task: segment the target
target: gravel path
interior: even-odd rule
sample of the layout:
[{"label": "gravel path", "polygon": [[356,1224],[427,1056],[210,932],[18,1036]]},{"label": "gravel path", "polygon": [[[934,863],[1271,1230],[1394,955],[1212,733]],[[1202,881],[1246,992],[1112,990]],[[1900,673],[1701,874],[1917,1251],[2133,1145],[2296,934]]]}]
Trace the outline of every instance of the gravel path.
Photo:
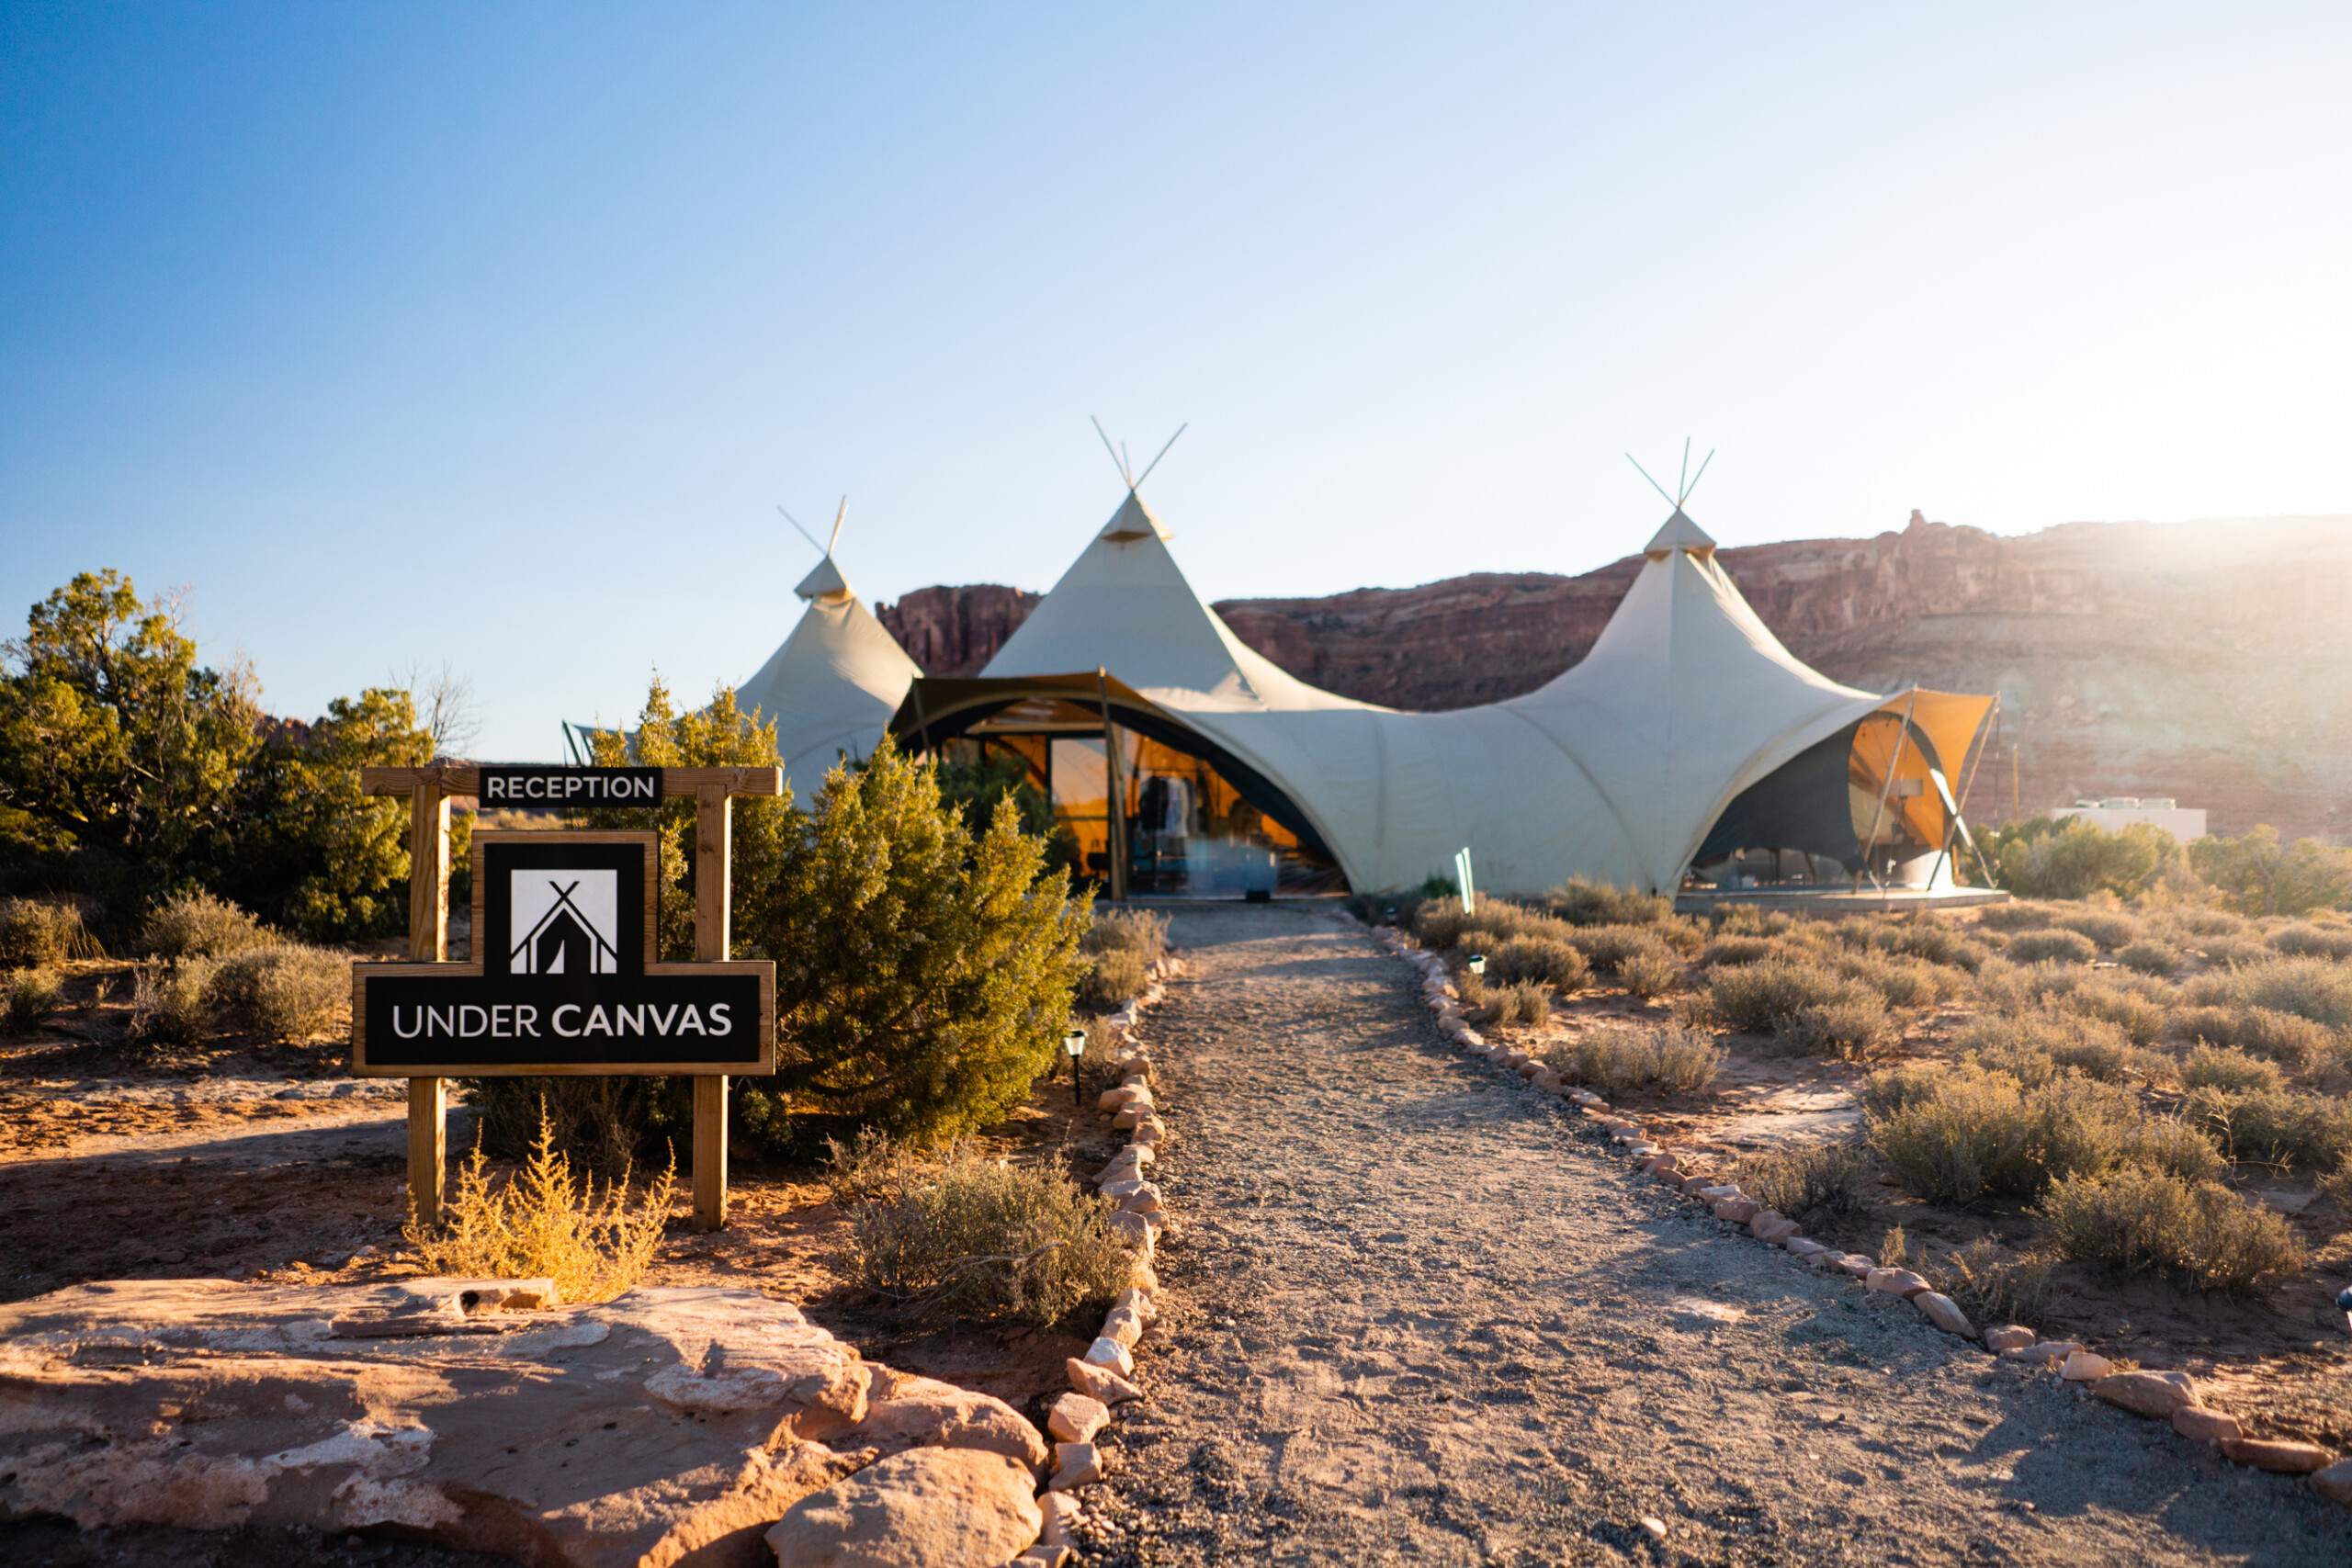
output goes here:
[{"label": "gravel path", "polygon": [[[2352,1562],[2352,1516],[2284,1480],[2237,1470],[2169,1432],[1936,1335],[1906,1303],[1835,1286],[1639,1179],[1546,1097],[1443,1046],[1416,1000],[1413,973],[1325,908],[1278,905],[1182,911],[1174,925],[1190,970],[1146,1021],[1178,1142],[1157,1171],[1182,1226],[1161,1255],[1170,1310],[1138,1359],[1152,1400],[1121,1420],[1117,1468],[1081,1529],[1091,1562],[1475,1562],[2346,1564]],[[1643,1533],[1645,1515],[1668,1527],[1663,1543]]]}]

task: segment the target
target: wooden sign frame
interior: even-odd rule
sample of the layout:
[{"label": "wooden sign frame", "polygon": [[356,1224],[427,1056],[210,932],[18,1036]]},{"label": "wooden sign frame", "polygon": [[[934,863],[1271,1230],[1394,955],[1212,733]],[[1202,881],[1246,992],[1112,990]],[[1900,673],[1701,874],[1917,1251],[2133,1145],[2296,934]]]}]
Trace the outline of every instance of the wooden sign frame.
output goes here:
[{"label": "wooden sign frame", "polygon": [[[363,794],[408,795],[411,805],[411,877],[410,964],[447,972],[450,799],[479,796],[481,771],[471,764],[435,764],[424,767],[370,767],[360,770]],[[729,965],[731,854],[731,799],[736,796],[778,796],[783,791],[783,770],[775,767],[662,768],[662,795],[696,801],[695,965]],[[420,1224],[437,1224],[442,1210],[447,1146],[447,1079],[476,1071],[428,1076],[409,1070],[409,1183],[412,1212]],[[727,1222],[727,1080],[731,1071],[686,1074],[673,1065],[660,1070],[694,1077],[694,1223],[704,1231],[721,1228]],[[773,1072],[773,1019],[766,1019],[765,1071]],[[648,896],[657,897],[658,878],[648,877]],[[591,1075],[615,1071],[599,1063]],[[355,1050],[361,1027],[355,1020]],[[551,1069],[533,1076],[560,1076]]]},{"label": "wooden sign frame", "polygon": [[[631,831],[492,829],[475,833],[471,910],[472,949],[465,964],[376,964],[354,965],[351,1072],[361,1077],[447,1077],[605,1076],[769,1076],[775,1072],[774,963],[767,961],[733,961],[663,964],[656,961],[659,834],[649,830]],[[369,1064],[367,1055],[367,987],[371,980],[388,977],[459,978],[482,976],[488,851],[499,843],[543,844],[552,841],[567,844],[629,844],[643,850],[642,972],[649,976],[739,976],[769,982],[761,987],[758,1021],[759,1055],[752,1060],[483,1064],[469,1062]]]}]

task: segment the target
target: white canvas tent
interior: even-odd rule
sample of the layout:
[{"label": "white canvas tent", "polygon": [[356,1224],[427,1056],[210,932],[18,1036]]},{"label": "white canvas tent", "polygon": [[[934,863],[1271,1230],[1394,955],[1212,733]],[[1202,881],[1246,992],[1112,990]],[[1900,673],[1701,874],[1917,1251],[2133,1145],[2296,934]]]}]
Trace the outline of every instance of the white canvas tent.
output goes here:
[{"label": "white canvas tent", "polygon": [[[1504,703],[1444,713],[1404,713],[1337,696],[1302,682],[1243,644],[1190,586],[1168,547],[1169,533],[1131,489],[1113,517],[975,682],[923,682],[893,724],[901,732],[953,733],[958,705],[978,710],[1029,680],[1107,672],[1143,706],[1123,720],[1147,728],[1177,724],[1283,795],[1360,889],[1409,886],[1449,865],[1457,849],[1471,848],[1481,886],[1498,893],[1538,894],[1573,876],[1649,889],[1672,889],[1725,805],[1793,758],[1879,711],[1918,706],[1840,685],[1801,664],[1760,622],[1715,560],[1713,542],[1679,508],[1650,543],[1637,578],[1588,658],[1537,691]],[[1907,748],[1920,769],[1936,761],[1939,784],[1953,772],[1990,699],[1948,698],[1934,746]],[[939,687],[929,716],[918,715],[925,687]]]},{"label": "white canvas tent", "polygon": [[[871,754],[921,671],[854,592],[829,548],[794,592],[808,605],[787,637],[735,693],[741,712],[774,723],[789,784],[804,803],[840,755],[860,760]],[[568,726],[584,742],[586,727]]]}]

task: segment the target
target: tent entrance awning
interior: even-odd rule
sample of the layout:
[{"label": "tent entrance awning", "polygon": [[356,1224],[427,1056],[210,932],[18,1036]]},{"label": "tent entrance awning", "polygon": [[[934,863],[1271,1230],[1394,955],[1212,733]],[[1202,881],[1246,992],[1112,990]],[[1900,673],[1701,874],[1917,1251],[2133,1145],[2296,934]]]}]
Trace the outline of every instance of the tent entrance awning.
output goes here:
[{"label": "tent entrance awning", "polygon": [[891,720],[888,731],[905,747],[928,751],[951,739],[1022,735],[1100,736],[1108,722],[1207,764],[1248,804],[1293,837],[1302,849],[1323,862],[1338,861],[1307,817],[1283,789],[1172,712],[1102,671],[1046,676],[918,678]]}]

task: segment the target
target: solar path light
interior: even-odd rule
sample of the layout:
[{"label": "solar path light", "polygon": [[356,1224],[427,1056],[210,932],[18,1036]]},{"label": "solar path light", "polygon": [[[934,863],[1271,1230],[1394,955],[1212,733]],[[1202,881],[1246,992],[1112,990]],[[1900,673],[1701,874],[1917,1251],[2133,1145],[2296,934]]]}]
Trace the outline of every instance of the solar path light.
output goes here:
[{"label": "solar path light", "polygon": [[1483,976],[1486,967],[1487,960],[1483,954],[1473,954],[1467,962],[1467,967],[1470,973]]},{"label": "solar path light", "polygon": [[1082,1110],[1082,1091],[1080,1080],[1080,1063],[1087,1045],[1087,1034],[1083,1029],[1073,1028],[1066,1032],[1064,1038],[1064,1047],[1070,1062],[1072,1077],[1074,1108]]}]

